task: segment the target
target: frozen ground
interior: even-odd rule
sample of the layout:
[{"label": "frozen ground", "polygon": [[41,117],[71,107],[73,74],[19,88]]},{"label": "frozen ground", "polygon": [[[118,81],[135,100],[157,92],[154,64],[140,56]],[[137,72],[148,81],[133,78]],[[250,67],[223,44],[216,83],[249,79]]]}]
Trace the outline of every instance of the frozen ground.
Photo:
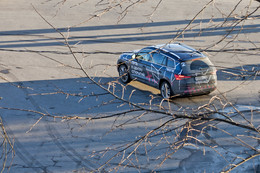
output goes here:
[{"label": "frozen ground", "polygon": [[[14,146],[15,153],[4,151],[11,150],[10,145],[1,145],[3,154],[6,153],[7,159],[5,172],[89,172],[98,168],[120,151],[127,149],[98,171],[125,172],[220,172],[227,169],[229,165],[237,163],[254,154],[253,148],[260,149],[259,134],[237,127],[222,123],[208,122],[204,124],[196,121],[189,124],[197,130],[191,133],[185,133],[185,129],[169,130],[185,124],[186,120],[174,121],[159,132],[168,132],[160,136],[155,133],[153,137],[142,142],[131,157],[127,158],[136,145],[126,149],[132,142],[140,138],[151,130],[170,120],[169,116],[152,113],[147,114],[141,110],[132,111],[134,107],[115,98],[86,78],[72,57],[59,34],[40,18],[32,6],[53,25],[58,28],[67,36],[80,62],[91,76],[103,86],[108,87],[121,97],[123,89],[117,82],[116,60],[121,52],[142,48],[147,45],[159,44],[168,42],[185,26],[208,1],[164,0],[152,16],[152,23],[146,15],[151,13],[156,5],[156,1],[152,2],[148,1],[131,8],[125,18],[118,23],[118,11],[112,11],[99,18],[94,18],[86,23],[79,24],[88,19],[97,9],[101,9],[107,4],[95,7],[96,1],[64,1],[64,5],[57,0],[40,0],[36,2],[32,0],[0,0],[0,115],[6,132]],[[255,71],[260,71],[259,50],[242,52],[214,52],[230,41],[234,41],[223,49],[236,49],[259,48],[260,15],[258,10],[249,20],[243,22],[243,31],[238,25],[222,44],[211,48],[206,52],[218,69],[218,89],[209,95],[184,98],[175,98],[168,104],[164,102],[161,106],[173,113],[185,112],[189,113],[197,111],[199,106],[209,103],[212,97],[221,98],[224,103],[231,102],[234,107],[229,104],[219,112],[231,117],[238,122],[246,123],[238,111],[257,128],[260,123],[259,113],[260,105],[260,77],[256,75],[250,76]],[[202,50],[213,44],[229,31],[230,27],[214,28],[224,21],[223,17],[232,11],[237,2],[217,0],[201,14],[181,37],[176,40]],[[135,81],[127,85],[124,96],[127,100],[131,94],[130,100],[147,108],[154,108],[162,103],[157,90]],[[233,172],[260,172],[259,156],[236,168]],[[251,3],[249,10],[255,9],[258,4],[248,0],[241,3],[237,8],[231,18],[238,18],[243,16],[246,12],[246,6]],[[185,138],[185,134],[189,134],[199,140],[188,139],[189,145],[183,146],[175,141]],[[162,166],[158,166],[167,155],[169,157]],[[214,100],[219,109],[224,107],[218,101]],[[222,114],[214,114],[213,117],[222,118]],[[117,168],[117,163],[128,158]],[[96,117],[111,116],[103,120]],[[0,164],[6,159],[1,155]],[[122,112],[129,112],[125,114],[116,115]],[[203,129],[205,133],[197,133]],[[68,33],[67,27],[71,27]],[[239,36],[235,35],[240,32]]]}]

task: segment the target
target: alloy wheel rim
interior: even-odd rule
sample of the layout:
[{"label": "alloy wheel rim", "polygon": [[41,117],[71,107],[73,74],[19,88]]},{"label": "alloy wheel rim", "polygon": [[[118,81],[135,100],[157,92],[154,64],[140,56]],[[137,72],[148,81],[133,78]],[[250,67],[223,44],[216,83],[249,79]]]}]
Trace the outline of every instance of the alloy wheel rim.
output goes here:
[{"label": "alloy wheel rim", "polygon": [[128,80],[128,76],[126,72],[126,67],[124,66],[120,66],[120,76],[123,82],[126,82]]},{"label": "alloy wheel rim", "polygon": [[170,98],[170,89],[168,84],[166,83],[164,83],[162,87],[162,92],[161,90],[163,98],[167,98],[166,99]]}]

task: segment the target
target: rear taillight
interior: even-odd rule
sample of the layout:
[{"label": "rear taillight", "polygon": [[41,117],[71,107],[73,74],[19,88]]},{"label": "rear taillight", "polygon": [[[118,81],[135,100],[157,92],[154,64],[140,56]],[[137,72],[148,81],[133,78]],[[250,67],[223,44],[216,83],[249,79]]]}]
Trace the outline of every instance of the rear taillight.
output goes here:
[{"label": "rear taillight", "polygon": [[191,78],[191,76],[179,75],[176,74],[174,75],[176,80],[181,80]]}]

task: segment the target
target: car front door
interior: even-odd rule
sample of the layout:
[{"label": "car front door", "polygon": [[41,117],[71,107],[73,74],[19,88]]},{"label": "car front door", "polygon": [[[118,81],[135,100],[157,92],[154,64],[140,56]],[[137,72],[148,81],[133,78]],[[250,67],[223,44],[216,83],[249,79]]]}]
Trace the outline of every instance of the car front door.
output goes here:
[{"label": "car front door", "polygon": [[150,67],[151,61],[151,56],[150,52],[153,51],[150,49],[143,49],[137,53],[135,58],[131,63],[130,70],[133,78],[135,78],[140,81],[146,83],[147,79],[147,70],[146,70],[149,65]]}]

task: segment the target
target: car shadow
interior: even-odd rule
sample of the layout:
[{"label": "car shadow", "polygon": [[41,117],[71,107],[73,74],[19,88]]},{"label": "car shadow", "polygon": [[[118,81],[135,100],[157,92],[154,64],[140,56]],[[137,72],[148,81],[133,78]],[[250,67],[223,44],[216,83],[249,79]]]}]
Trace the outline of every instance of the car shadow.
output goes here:
[{"label": "car shadow", "polygon": [[[77,78],[52,80],[30,81],[24,81],[12,83],[0,83],[1,96],[0,105],[3,107],[23,108],[40,107],[48,112],[61,115],[64,114],[83,114],[104,113],[129,109],[132,106],[127,102],[129,101],[139,105],[149,106],[150,104],[159,105],[163,102],[168,102],[162,99],[159,90],[136,81],[133,81],[126,85],[121,83],[117,77],[95,77],[96,84],[88,78]],[[232,68],[223,68],[218,70],[217,73],[218,81],[233,81],[256,80],[260,79],[259,73],[260,69],[260,64],[251,64],[249,65],[239,66]],[[170,100],[171,104],[176,106],[176,109],[182,106],[187,107],[198,106],[207,103],[215,92],[211,93],[213,94],[192,97],[186,96],[185,97],[181,96],[174,97]],[[0,71],[3,75],[8,75],[8,70]],[[109,93],[101,87],[108,89],[112,93]],[[116,98],[122,98],[122,100]]]},{"label": "car shadow", "polygon": [[[149,93],[138,89],[130,85],[126,86],[121,84],[120,82],[113,78],[100,77],[102,78],[93,78],[99,84],[97,85],[87,78],[80,78],[64,79],[52,80],[30,81],[25,81],[10,83],[0,83],[1,96],[0,105],[2,107],[7,107],[25,109],[34,109],[38,107],[52,114],[59,115],[84,114],[101,113],[105,113],[123,110],[129,108],[129,104],[119,99],[115,99],[114,94],[119,98],[136,103],[136,104],[147,103],[147,97],[149,97]],[[112,95],[100,87],[108,88]]]},{"label": "car shadow", "polygon": [[[117,78],[104,77],[94,78],[98,85],[94,83],[89,78],[79,78],[65,79],[51,80],[29,81],[25,81],[10,83],[0,83],[1,96],[0,107],[6,107],[22,109],[43,110],[54,115],[66,115],[70,116],[75,114],[85,116],[92,116],[96,114],[108,114],[117,111],[121,111],[128,110],[134,107],[127,102],[129,102],[146,107],[154,105],[157,107],[164,102],[167,103],[167,100],[163,100],[159,93],[159,90],[148,86],[137,81],[133,81],[126,85],[121,83]],[[171,104],[179,107],[180,105],[185,106],[185,105],[189,106],[199,104],[204,100],[206,102],[211,96],[205,95],[207,96],[197,96],[192,98],[179,97],[172,99]],[[111,93],[109,93],[100,87],[108,88]],[[119,100],[115,97],[121,98]]]}]

